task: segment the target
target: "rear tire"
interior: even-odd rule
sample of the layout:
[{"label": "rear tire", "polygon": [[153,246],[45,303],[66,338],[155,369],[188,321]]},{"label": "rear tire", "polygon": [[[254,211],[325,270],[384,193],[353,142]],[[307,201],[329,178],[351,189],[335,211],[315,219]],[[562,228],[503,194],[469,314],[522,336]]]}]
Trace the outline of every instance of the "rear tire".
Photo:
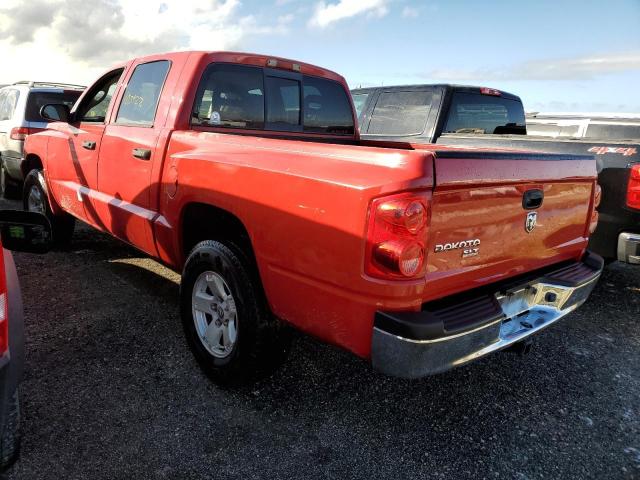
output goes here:
[{"label": "rear tire", "polygon": [[225,385],[235,385],[246,383],[272,373],[286,358],[290,343],[290,330],[270,313],[264,297],[257,272],[241,251],[233,245],[208,240],[198,243],[188,257],[183,272],[180,290],[181,317],[187,341],[201,368],[214,382]]},{"label": "rear tire", "polygon": [[5,413],[4,424],[4,428],[0,436],[0,470],[4,470],[14,463],[19,453],[20,445],[20,406],[18,392],[17,389],[11,397]]},{"label": "rear tire", "polygon": [[65,213],[56,215],[52,212],[46,190],[42,171],[35,169],[29,173],[25,179],[23,194],[23,209],[29,211],[33,211],[44,214],[50,221],[52,228],[52,238],[57,247],[66,247],[71,241],[75,225],[75,217]]},{"label": "rear tire", "polygon": [[0,197],[7,199],[20,199],[20,194],[19,187],[10,177],[7,172],[4,162],[0,160]]}]

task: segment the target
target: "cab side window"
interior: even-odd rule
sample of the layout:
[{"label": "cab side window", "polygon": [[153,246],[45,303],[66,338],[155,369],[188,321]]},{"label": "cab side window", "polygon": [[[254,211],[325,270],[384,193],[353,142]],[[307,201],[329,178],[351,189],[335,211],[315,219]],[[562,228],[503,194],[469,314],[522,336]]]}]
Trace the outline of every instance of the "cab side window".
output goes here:
[{"label": "cab side window", "polygon": [[108,74],[104,77],[92,88],[79,106],[75,116],[80,122],[105,123],[106,115],[118,82],[123,72],[123,69],[118,69]]},{"label": "cab side window", "polygon": [[0,121],[5,120],[10,120],[13,116],[18,101],[19,95],[19,91],[14,89],[3,92],[2,99],[0,102]]},{"label": "cab side window", "polygon": [[135,69],[129,80],[122,99],[118,112],[115,123],[120,124],[136,126],[152,126],[154,122],[159,99],[170,67],[170,61],[162,60],[138,65]]}]

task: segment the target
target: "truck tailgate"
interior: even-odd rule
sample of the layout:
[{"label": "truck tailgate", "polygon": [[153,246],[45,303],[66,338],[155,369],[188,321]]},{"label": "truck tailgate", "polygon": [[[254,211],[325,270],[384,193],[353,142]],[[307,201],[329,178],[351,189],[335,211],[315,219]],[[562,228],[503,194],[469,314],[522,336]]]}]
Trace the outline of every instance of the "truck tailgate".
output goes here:
[{"label": "truck tailgate", "polygon": [[588,227],[593,189],[596,177],[595,161],[589,156],[557,155],[550,154],[446,150],[435,150],[435,188],[432,200],[427,262],[427,296],[432,299],[480,286],[581,256],[587,244]]}]

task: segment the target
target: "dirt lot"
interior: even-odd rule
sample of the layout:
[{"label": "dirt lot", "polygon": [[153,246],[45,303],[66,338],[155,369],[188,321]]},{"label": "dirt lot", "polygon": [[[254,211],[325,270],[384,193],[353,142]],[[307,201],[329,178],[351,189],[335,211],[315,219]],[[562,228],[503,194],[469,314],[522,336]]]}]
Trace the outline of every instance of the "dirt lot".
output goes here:
[{"label": "dirt lot", "polygon": [[404,478],[506,478],[519,480],[541,478],[640,478],[640,269],[615,264],[608,268],[588,304],[539,336],[531,354],[524,359],[503,353],[439,376],[416,381],[387,378],[373,372],[367,363],[339,350],[298,335],[288,363],[272,377],[252,387],[234,391],[219,389],[201,374],[186,347],[177,315],[178,276],[120,243],[84,227],[77,232],[72,250],[43,256],[15,254],[26,304],[27,366],[22,388],[24,441],[20,461],[6,474],[9,479],[97,479]]}]

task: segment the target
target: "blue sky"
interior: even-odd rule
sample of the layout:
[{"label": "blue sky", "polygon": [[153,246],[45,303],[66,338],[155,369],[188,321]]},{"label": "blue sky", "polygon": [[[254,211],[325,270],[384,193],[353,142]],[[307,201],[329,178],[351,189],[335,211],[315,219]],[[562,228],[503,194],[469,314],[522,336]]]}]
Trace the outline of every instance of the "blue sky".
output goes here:
[{"label": "blue sky", "polygon": [[458,0],[82,0],[0,0],[0,56],[7,67],[0,70],[0,83],[32,78],[87,84],[112,64],[137,56],[171,50],[239,50],[283,56],[324,66],[344,75],[352,87],[386,84],[433,83],[461,83],[495,87],[520,95],[529,111],[595,111],[640,112],[640,0],[579,1],[575,0],[484,1]]},{"label": "blue sky", "polygon": [[247,38],[246,45],[249,49],[281,55],[320,64],[344,74],[351,86],[366,85],[447,82],[487,85],[520,94],[528,110],[640,111],[640,0],[576,1],[570,0],[540,1],[393,1],[385,2],[386,12],[365,12],[338,20],[322,28],[311,26],[303,20],[313,15],[318,3],[292,0],[276,7],[264,6],[264,2],[245,2],[244,9],[264,9],[266,15],[295,15],[299,20],[292,22],[290,31],[285,37]]}]

